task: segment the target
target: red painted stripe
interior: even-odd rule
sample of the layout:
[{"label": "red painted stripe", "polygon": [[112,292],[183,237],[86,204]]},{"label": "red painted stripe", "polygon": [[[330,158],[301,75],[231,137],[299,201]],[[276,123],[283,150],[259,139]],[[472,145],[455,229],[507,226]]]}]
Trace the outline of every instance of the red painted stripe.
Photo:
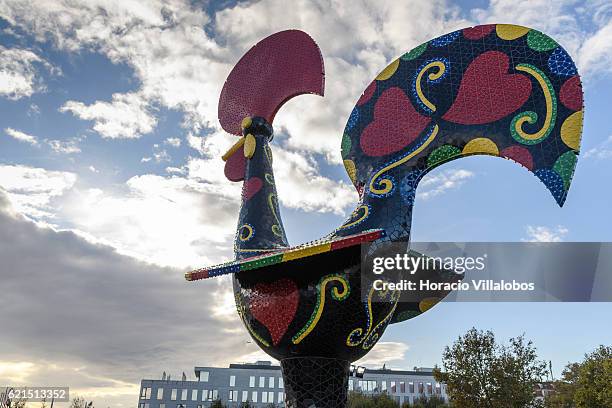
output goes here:
[{"label": "red painted stripe", "polygon": [[349,237],[336,241],[332,242],[331,251],[339,249],[354,246],[366,242],[370,242],[379,238],[383,235],[381,231],[376,231],[368,233]]}]

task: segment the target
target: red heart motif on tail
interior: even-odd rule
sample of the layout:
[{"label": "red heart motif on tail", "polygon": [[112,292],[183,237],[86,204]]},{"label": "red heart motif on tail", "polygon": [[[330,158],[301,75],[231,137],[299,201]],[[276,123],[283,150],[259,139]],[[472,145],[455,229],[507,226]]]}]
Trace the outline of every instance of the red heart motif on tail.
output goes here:
[{"label": "red heart motif on tail", "polygon": [[500,152],[500,156],[508,158],[513,160],[521,164],[531,171],[533,171],[533,159],[531,154],[528,149],[522,146],[515,145],[506,148]]},{"label": "red heart motif on tail", "polygon": [[248,201],[252,197],[262,188],[263,182],[261,178],[257,177],[252,177],[248,179],[248,180],[244,182],[242,194],[244,201]]},{"label": "red heart motif on tail", "polygon": [[486,37],[495,27],[494,23],[487,25],[481,25],[464,29],[463,28],[463,33],[464,37],[470,40],[476,40]]},{"label": "red heart motif on tail", "polygon": [[366,155],[375,157],[387,155],[401,150],[413,142],[429,123],[431,118],[423,116],[416,111],[410,100],[400,88],[393,87],[384,91],[377,100],[374,109],[374,119],[363,131],[360,138],[360,146]]},{"label": "red heart motif on tail", "polygon": [[271,336],[273,345],[277,345],[285,334],[289,325],[295,316],[298,307],[299,295],[298,289],[295,283],[289,279],[281,279],[271,283],[259,283],[254,286],[250,299],[249,306],[250,311],[253,317],[267,328]]},{"label": "red heart motif on tail", "polygon": [[493,122],[504,117],[520,108],[527,100],[531,92],[532,86],[529,78],[521,74],[508,74],[509,58],[505,53],[497,51],[488,51],[475,58],[466,70],[462,79],[456,99],[451,107],[442,118],[448,121],[465,125],[482,124]]}]

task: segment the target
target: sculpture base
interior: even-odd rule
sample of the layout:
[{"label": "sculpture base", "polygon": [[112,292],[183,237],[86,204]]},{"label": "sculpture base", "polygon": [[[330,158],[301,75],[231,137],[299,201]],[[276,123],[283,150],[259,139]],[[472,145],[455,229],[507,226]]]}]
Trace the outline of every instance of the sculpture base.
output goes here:
[{"label": "sculpture base", "polygon": [[286,408],[344,408],[347,404],[348,382],[350,366],[350,362],[345,360],[317,357],[296,357],[281,360],[281,364],[284,383]]}]

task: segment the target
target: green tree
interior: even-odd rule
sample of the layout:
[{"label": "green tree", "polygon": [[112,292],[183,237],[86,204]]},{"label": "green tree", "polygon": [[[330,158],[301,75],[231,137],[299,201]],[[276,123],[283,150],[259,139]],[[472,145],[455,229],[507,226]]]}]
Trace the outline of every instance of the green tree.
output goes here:
[{"label": "green tree", "polygon": [[443,371],[435,368],[434,375],[437,381],[446,383],[453,408],[521,408],[534,405],[535,397],[533,391],[535,384],[541,381],[546,371],[546,363],[537,359],[536,350],[531,341],[526,341],[524,336],[510,339],[509,345],[498,345],[491,331],[482,331],[472,328],[464,335],[459,337],[452,346],[445,348],[443,354]]},{"label": "green tree", "polygon": [[612,407],[612,347],[606,347],[602,345],[592,353],[586,356],[580,367],[578,381],[578,386],[575,397],[576,406],[579,408],[596,407]]},{"label": "green tree", "polygon": [[444,408],[448,407],[448,406],[444,399],[436,395],[433,395],[429,397],[424,396],[418,397],[412,404],[405,402],[402,406],[402,408]]},{"label": "green tree", "polygon": [[348,398],[348,408],[398,408],[399,406],[392,398],[385,393],[371,396],[363,394],[359,392],[350,392]]},{"label": "green tree", "polygon": [[545,400],[545,406],[548,408],[575,408],[574,397],[576,392],[580,369],[580,363],[571,363],[566,366],[562,373],[562,379],[555,382],[554,387],[555,392]]},{"label": "green tree", "polygon": [[546,406],[552,408],[577,408],[612,407],[612,347],[602,345],[591,353],[586,355],[582,363],[573,363],[566,366],[562,374],[562,379],[555,383],[555,394],[546,400]]}]

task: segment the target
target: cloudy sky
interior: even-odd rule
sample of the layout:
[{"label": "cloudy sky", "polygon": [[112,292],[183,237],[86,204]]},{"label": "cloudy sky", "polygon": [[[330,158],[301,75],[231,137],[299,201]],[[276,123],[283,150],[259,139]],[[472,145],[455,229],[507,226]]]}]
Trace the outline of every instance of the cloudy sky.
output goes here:
[{"label": "cloudy sky", "polygon": [[[362,90],[389,61],[422,42],[452,30],[479,23],[517,23],[536,28],[556,38],[575,57],[585,84],[585,135],[575,178],[566,205],[561,209],[534,176],[508,161],[479,157],[457,161],[435,170],[420,185],[414,214],[413,237],[417,240],[476,241],[611,241],[612,173],[612,127],[609,116],[612,81],[612,4],[608,1],[477,0],[467,1],[294,1],[289,9],[284,1],[220,2],[115,0],[23,1],[0,0],[0,323],[0,384],[67,385],[103,406],[135,406],[140,378],[158,378],[162,371],[192,375],[192,366],[247,361],[262,357],[234,314],[229,279],[187,285],[182,276],[187,268],[229,260],[241,186],[226,181],[220,156],[236,138],[224,133],[216,120],[217,100],[223,81],[240,56],[258,40],[281,29],[298,28],[308,32],[321,47],[326,67],[326,97],[302,96],[286,104],[275,119],[274,151],[280,201],[290,241],[294,244],[319,237],[338,226],[358,199],[340,163],[340,139],[346,119]],[[601,327],[612,311],[611,304],[502,304],[488,305],[442,304],[423,316],[390,329],[363,363],[407,368],[437,364],[442,348],[470,326],[495,330],[502,338],[525,333],[538,345],[541,357],[552,360],[556,373],[567,363],[612,337],[612,329]]]}]

